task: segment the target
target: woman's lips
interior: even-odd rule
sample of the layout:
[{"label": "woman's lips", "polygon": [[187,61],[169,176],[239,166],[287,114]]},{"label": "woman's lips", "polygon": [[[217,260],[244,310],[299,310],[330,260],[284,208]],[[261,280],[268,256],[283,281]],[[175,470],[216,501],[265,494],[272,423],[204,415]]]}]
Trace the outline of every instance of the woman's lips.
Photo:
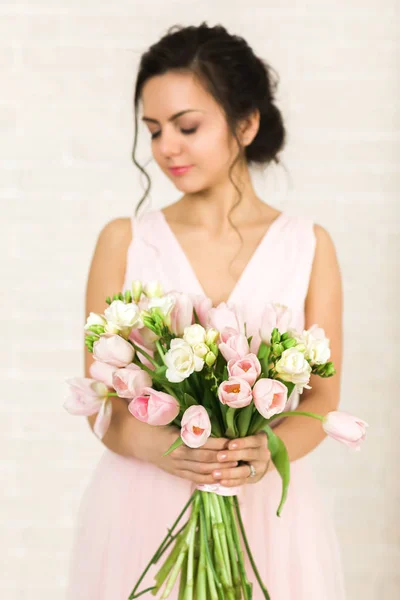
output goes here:
[{"label": "woman's lips", "polygon": [[189,171],[192,167],[192,165],[190,165],[188,166],[181,167],[169,168],[169,169],[173,175],[182,175]]}]

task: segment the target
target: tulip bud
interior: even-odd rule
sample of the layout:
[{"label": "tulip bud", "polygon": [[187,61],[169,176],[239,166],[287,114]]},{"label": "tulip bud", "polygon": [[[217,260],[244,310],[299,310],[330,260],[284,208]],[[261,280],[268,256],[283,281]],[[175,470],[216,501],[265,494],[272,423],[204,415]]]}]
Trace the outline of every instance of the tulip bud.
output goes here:
[{"label": "tulip bud", "polygon": [[131,287],[132,291],[133,300],[137,303],[139,302],[143,289],[142,282],[139,280],[134,280]]},{"label": "tulip bud", "polygon": [[212,367],[216,360],[216,355],[211,351],[207,353],[204,360],[208,367]]}]

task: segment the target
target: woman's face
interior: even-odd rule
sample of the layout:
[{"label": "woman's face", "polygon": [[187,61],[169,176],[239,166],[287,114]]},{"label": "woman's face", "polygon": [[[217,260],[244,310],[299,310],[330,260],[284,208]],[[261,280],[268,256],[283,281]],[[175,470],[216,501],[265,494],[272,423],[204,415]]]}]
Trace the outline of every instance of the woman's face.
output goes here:
[{"label": "woman's face", "polygon": [[[224,183],[228,178],[229,167],[238,152],[238,145],[230,133],[222,108],[191,74],[170,72],[160,76],[154,76],[145,83],[142,91],[143,119],[151,136],[152,153],[157,163],[178,189],[191,193]],[[180,175],[174,174],[169,170],[170,166],[192,166],[186,173]],[[175,115],[184,111],[190,111],[175,118],[170,120]]]}]

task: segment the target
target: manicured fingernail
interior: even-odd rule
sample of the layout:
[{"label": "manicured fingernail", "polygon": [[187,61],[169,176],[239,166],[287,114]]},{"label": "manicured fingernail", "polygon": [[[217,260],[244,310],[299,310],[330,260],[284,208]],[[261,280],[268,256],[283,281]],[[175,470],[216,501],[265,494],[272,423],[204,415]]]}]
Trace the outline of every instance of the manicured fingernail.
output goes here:
[{"label": "manicured fingernail", "polygon": [[215,471],[214,473],[213,471],[213,476],[216,478],[220,478],[222,475],[221,471]]},{"label": "manicured fingernail", "polygon": [[238,447],[237,442],[236,444],[235,442],[231,444],[230,447],[232,449],[236,449]]},{"label": "manicured fingernail", "polygon": [[227,454],[226,453],[222,453],[218,455],[218,460],[225,460],[227,458]]}]

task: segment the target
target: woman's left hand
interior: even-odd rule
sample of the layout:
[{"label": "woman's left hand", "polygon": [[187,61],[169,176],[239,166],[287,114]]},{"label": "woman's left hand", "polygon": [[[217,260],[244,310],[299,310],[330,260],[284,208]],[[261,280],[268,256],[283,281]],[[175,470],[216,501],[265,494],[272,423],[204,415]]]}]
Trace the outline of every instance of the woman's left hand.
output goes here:
[{"label": "woman's left hand", "polygon": [[217,457],[221,464],[234,461],[246,461],[254,466],[256,473],[254,477],[249,477],[250,473],[250,469],[249,465],[240,465],[236,467],[224,470],[224,479],[221,479],[221,474],[218,470],[214,470],[213,474],[215,481],[226,487],[238,486],[249,483],[256,483],[261,480],[268,471],[272,468],[272,464],[270,460],[270,452],[268,448],[268,440],[266,432],[260,432],[257,434],[229,441],[227,449],[219,452]]}]

